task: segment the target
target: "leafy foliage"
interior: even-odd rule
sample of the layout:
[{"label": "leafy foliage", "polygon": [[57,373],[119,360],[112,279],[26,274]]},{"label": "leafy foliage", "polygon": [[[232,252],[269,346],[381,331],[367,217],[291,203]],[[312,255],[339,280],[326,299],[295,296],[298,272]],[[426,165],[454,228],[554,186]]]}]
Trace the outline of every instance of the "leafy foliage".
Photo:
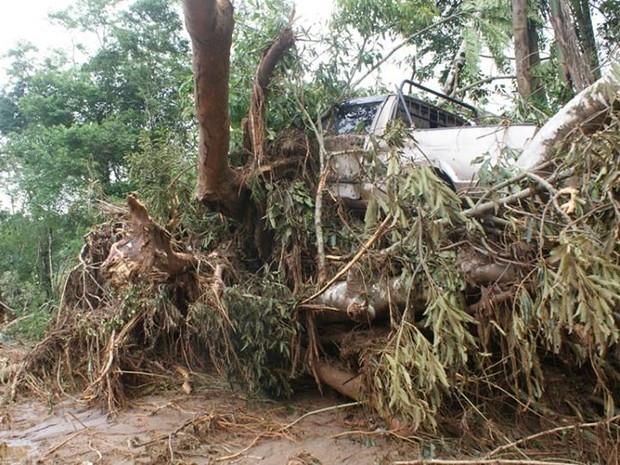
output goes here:
[{"label": "leafy foliage", "polygon": [[[35,58],[33,46],[22,44],[8,54],[13,61],[8,73],[10,80],[0,92],[0,130],[1,140],[0,163],[13,203],[22,213],[4,218],[13,227],[22,227],[24,221],[30,222],[29,232],[18,235],[12,243],[24,250],[39,246],[40,253],[24,253],[15,258],[20,279],[43,287],[48,298],[58,298],[55,274],[65,266],[64,261],[75,256],[81,245],[81,238],[87,227],[97,221],[92,205],[96,199],[122,197],[132,189],[126,157],[142,150],[141,140],[165,138],[171,133],[182,144],[188,141],[188,120],[179,101],[189,100],[189,89],[182,95],[183,83],[190,78],[187,40],[181,37],[181,23],[176,12],[167,2],[159,0],[138,0],[123,11],[115,6],[116,2],[82,0],[69,10],[53,14],[54,19],[70,29],[97,31],[100,47],[80,65],[60,51],[40,62]],[[42,272],[41,261],[47,264],[47,271]]]},{"label": "leafy foliage", "polygon": [[255,394],[266,394],[277,397],[288,397],[291,393],[291,370],[294,346],[298,331],[295,311],[297,303],[289,288],[281,284],[277,276],[253,277],[243,285],[226,288],[219,304],[207,305],[200,301],[192,305],[190,311],[205,338],[204,343],[214,364],[228,375],[233,385],[239,385],[242,389]]}]

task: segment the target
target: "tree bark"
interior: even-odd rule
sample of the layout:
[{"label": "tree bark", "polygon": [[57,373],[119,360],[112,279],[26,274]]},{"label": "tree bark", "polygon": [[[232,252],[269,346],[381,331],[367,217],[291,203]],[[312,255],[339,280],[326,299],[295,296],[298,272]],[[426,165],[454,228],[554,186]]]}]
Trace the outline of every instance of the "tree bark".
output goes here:
[{"label": "tree bark", "polygon": [[582,130],[588,132],[594,132],[599,129],[609,108],[620,99],[620,68],[616,68],[577,95],[557,113],[541,128],[521,155],[517,161],[517,166],[529,170],[546,161],[555,155],[558,145],[562,143],[569,134],[578,127]]},{"label": "tree bark", "polygon": [[587,59],[590,69],[593,75],[594,79],[600,79],[601,76],[600,67],[591,15],[589,0],[572,0],[572,7],[578,28],[578,37],[583,49],[584,54]]},{"label": "tree bark", "polygon": [[198,200],[233,218],[242,219],[248,194],[241,188],[240,176],[229,167],[228,160],[230,137],[230,121],[228,109],[230,65],[230,54],[234,24],[232,4],[227,0],[183,0],[185,23],[192,42],[192,54],[195,85],[195,98],[196,114],[199,125],[198,174],[196,193]]},{"label": "tree bark", "polygon": [[295,40],[293,32],[290,25],[282,29],[276,40],[271,45],[261,56],[255,76],[250,106],[248,122],[248,133],[244,139],[249,141],[250,147],[244,147],[248,150],[251,151],[260,163],[264,160],[265,152],[266,102],[268,91],[268,87],[270,83],[277,65],[294,44]]},{"label": "tree bark", "polygon": [[539,65],[540,61],[538,42],[538,34],[533,22],[528,17],[528,4],[527,0],[512,0],[512,20],[516,62],[517,87],[522,100],[526,102],[532,99],[543,102],[545,98],[544,90],[539,81],[533,72],[534,68]]},{"label": "tree bark", "polygon": [[532,97],[533,101],[540,104],[544,104],[546,101],[546,93],[540,78],[537,76],[536,71],[540,64],[539,34],[534,21],[530,18],[527,19],[529,55],[529,62],[531,78],[531,83]]},{"label": "tree bark", "polygon": [[581,91],[594,82],[594,77],[590,69],[589,63],[582,50],[573,24],[573,20],[567,0],[552,0],[550,3],[550,18],[554,31],[555,37],[561,52],[563,62],[562,64],[568,81],[571,82],[577,92]]},{"label": "tree bark", "polygon": [[[362,323],[368,323],[380,316],[384,316],[388,313],[390,305],[401,308],[407,303],[409,291],[409,281],[402,277],[392,277],[374,284],[366,285],[355,277],[355,273],[348,273],[347,280],[335,283],[313,301],[313,304],[321,305],[338,310],[327,315],[330,317],[341,315],[341,319],[347,319]],[[425,295],[415,296],[424,301]]]},{"label": "tree bark", "polygon": [[362,388],[361,377],[357,374],[350,373],[321,361],[315,363],[314,368],[317,376],[321,382],[329,386],[333,389],[346,396],[355,400],[361,400],[361,392]]},{"label": "tree bark", "polygon": [[512,0],[512,19],[516,64],[517,85],[520,96],[525,102],[529,99],[532,93],[531,70],[529,56],[529,42],[527,20],[527,0]]}]

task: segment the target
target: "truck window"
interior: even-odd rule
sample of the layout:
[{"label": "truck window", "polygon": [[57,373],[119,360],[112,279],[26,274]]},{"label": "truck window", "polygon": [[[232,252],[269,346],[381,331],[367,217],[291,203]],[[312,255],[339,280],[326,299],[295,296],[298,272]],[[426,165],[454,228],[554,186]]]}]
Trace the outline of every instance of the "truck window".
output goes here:
[{"label": "truck window", "polygon": [[333,123],[333,131],[337,134],[360,133],[368,133],[379,108],[381,102],[373,102],[365,103],[357,103],[343,104],[337,107],[335,111]]}]

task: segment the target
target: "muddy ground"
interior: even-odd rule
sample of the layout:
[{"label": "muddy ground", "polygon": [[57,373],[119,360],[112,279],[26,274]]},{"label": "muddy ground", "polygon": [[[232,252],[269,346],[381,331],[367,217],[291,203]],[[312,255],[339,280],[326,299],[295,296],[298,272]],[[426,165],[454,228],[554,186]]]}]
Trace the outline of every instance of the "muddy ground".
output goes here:
[{"label": "muddy ground", "polygon": [[362,406],[341,407],[349,402],[331,393],[320,394],[312,389],[295,397],[293,401],[276,402],[256,399],[250,400],[224,387],[204,385],[191,394],[184,394],[181,388],[134,399],[128,408],[111,417],[99,409],[83,407],[78,399],[24,399],[1,407],[0,464],[210,464],[219,463],[283,465],[354,464],[384,464],[419,456],[419,443],[413,444],[386,435],[385,426]]},{"label": "muddy ground", "polygon": [[[500,463],[577,465],[582,464],[620,465],[620,414],[606,422],[583,423],[583,419],[539,413],[518,412],[497,408],[497,415],[486,417],[476,408],[477,415],[462,414],[444,418],[442,430],[433,435],[417,432],[404,437],[406,433],[390,431],[384,421],[367,408],[328,390],[320,393],[310,378],[298,386],[292,399],[280,401],[248,397],[213,374],[185,373],[146,393],[148,386],[141,387],[139,395],[129,399],[126,407],[111,415],[96,407],[89,406],[69,393],[37,388],[11,402],[0,403],[0,464],[135,465],[191,464],[338,465],[382,465],[404,463],[424,463],[424,459],[459,459],[454,464]],[[0,344],[0,399],[6,400],[11,378],[10,367],[23,358],[23,349]],[[559,403],[568,402],[566,392],[551,395]]]}]

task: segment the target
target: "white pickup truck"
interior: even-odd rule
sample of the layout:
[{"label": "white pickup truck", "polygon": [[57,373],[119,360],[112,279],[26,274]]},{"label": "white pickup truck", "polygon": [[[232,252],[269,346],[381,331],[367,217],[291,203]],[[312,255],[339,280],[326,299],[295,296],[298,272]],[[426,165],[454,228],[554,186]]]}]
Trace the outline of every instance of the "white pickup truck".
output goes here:
[{"label": "white pickup truck", "polygon": [[[493,162],[508,151],[521,152],[535,135],[538,127],[529,124],[477,125],[475,121],[477,114],[476,109],[465,103],[427,88],[406,79],[401,85],[397,93],[349,100],[338,105],[332,113],[327,133],[324,139],[328,163],[331,170],[329,181],[330,189],[337,197],[354,202],[358,201],[365,202],[378,186],[370,182],[365,175],[368,159],[366,155],[371,148],[370,135],[382,136],[389,121],[400,120],[411,129],[411,137],[405,143],[402,153],[405,162],[432,166],[438,175],[452,186],[457,192],[476,186],[478,175],[484,159]],[[450,102],[453,106],[463,108],[468,117],[451,112],[410,95],[414,87]],[[405,94],[403,90],[408,85],[409,93]]]}]

